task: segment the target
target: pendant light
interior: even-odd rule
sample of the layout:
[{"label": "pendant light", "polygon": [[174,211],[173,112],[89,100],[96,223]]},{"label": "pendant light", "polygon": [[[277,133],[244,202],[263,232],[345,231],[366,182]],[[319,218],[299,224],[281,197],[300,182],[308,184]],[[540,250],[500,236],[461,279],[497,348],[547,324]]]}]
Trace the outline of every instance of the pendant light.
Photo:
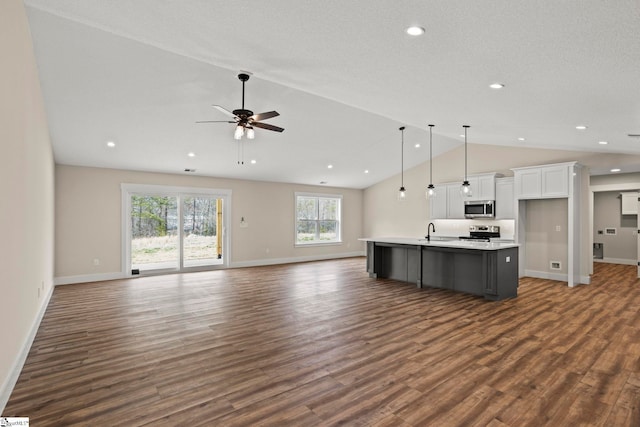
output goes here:
[{"label": "pendant light", "polygon": [[460,188],[460,191],[463,197],[472,197],[472,191],[471,186],[467,178],[467,131],[470,126],[468,125],[463,125],[464,131],[464,141],[465,155],[464,153],[465,161],[465,167],[464,180]]},{"label": "pendant light", "polygon": [[397,197],[399,201],[403,201],[406,200],[406,190],[404,186],[403,175],[404,170],[403,165],[404,142],[404,131],[405,127],[403,126],[398,129],[401,131],[401,186],[398,193]]},{"label": "pendant light", "polygon": [[432,129],[434,126],[433,124],[429,124],[429,138],[430,142],[429,147],[429,156],[430,160],[429,165],[430,172],[429,183],[426,192],[426,198],[429,199],[436,197],[436,192],[435,188],[433,184],[432,174],[433,170],[432,151]]}]

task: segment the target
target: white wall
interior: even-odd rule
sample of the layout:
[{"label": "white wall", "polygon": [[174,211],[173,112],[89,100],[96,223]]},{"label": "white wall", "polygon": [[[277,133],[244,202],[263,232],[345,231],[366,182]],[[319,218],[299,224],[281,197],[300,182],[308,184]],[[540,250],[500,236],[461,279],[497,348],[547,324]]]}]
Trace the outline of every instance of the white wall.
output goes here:
[{"label": "white wall", "polygon": [[[362,235],[362,190],[214,178],[189,175],[167,174],[56,165],[56,248],[55,278],[62,283],[86,280],[88,275],[96,278],[112,277],[122,272],[121,257],[121,183],[228,189],[232,191],[231,217],[227,223],[231,238],[231,266],[256,265],[280,262],[364,254],[364,244],[358,240]],[[294,195],[295,191],[335,194],[342,194],[343,231],[343,244],[309,247],[294,247]],[[248,228],[240,228],[241,216],[250,224]],[[95,257],[101,260],[99,267],[92,264]]]},{"label": "white wall", "polygon": [[0,57],[2,64],[0,68],[0,99],[0,181],[3,185],[2,208],[0,212],[0,223],[2,227],[2,238],[0,242],[0,295],[2,322],[0,329],[0,415],[5,406],[23,363],[33,335],[52,289],[53,265],[53,215],[54,209],[53,160],[47,125],[28,24],[22,0],[1,0],[0,5]]}]

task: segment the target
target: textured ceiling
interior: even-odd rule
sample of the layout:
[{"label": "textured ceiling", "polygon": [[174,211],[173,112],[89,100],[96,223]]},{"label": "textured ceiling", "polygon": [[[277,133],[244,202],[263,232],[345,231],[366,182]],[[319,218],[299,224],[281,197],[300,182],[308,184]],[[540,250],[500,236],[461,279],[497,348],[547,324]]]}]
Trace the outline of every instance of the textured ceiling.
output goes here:
[{"label": "textured ceiling", "polygon": [[[405,125],[405,168],[428,160],[428,123],[434,123],[434,156],[461,144],[462,124],[470,124],[469,143],[640,154],[640,139],[627,137],[629,133],[640,134],[640,42],[640,3],[636,0],[543,0],[524,2],[505,0],[326,1],[306,2],[291,0],[254,1],[168,0],[25,0],[32,33],[57,163],[179,173],[186,168],[196,168],[196,174],[251,179],[362,188],[400,172],[400,126]],[[225,120],[212,103],[232,110],[241,106],[241,84],[235,76],[243,69],[254,74],[247,84],[246,107],[256,112],[276,110],[282,115],[267,122],[285,128],[282,134],[256,129],[256,139],[241,145],[232,139],[233,124],[194,124],[198,120]],[[406,35],[403,30],[414,23],[427,29],[425,35],[416,38]],[[506,85],[501,91],[488,88],[493,81]],[[106,147],[108,139],[118,143],[114,150]],[[236,163],[244,148],[244,166]],[[584,132],[574,128],[581,124],[589,126]]]}]

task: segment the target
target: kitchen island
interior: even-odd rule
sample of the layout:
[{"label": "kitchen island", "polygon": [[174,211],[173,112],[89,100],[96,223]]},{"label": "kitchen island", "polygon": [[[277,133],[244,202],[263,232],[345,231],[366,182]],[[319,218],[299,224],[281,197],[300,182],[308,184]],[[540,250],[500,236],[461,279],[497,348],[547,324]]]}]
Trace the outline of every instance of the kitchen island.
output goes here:
[{"label": "kitchen island", "polygon": [[498,242],[481,242],[453,240],[431,240],[412,238],[387,237],[389,238],[363,238],[367,245],[367,271],[371,277],[392,279],[407,282],[416,283],[419,288],[428,287],[447,289],[481,296],[490,300],[500,300],[517,296],[518,280],[518,244]]}]

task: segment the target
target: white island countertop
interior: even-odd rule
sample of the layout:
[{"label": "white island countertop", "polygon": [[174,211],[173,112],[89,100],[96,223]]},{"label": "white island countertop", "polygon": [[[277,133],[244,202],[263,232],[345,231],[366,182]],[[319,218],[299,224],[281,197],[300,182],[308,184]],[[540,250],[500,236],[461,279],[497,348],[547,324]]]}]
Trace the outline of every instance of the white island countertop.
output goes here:
[{"label": "white island countertop", "polygon": [[510,242],[481,242],[469,240],[438,240],[438,238],[432,238],[431,242],[424,238],[393,237],[373,237],[369,238],[359,238],[360,241],[384,243],[409,245],[431,247],[455,248],[464,249],[487,250],[497,250],[517,247],[521,246],[519,244]]}]

